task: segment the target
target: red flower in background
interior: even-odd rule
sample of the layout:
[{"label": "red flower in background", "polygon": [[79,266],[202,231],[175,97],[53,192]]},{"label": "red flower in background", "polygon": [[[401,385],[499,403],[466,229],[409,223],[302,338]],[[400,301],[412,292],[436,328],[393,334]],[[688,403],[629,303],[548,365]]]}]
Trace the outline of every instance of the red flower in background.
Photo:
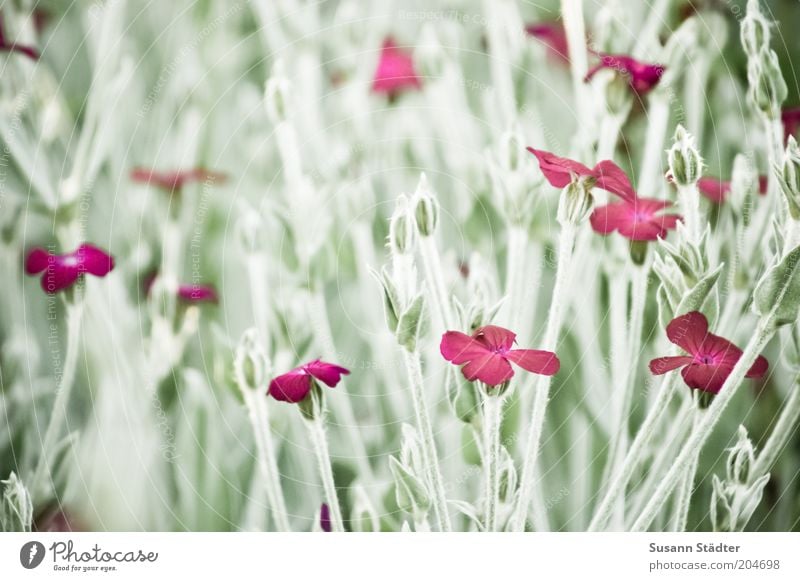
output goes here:
[{"label": "red flower in background", "polygon": [[163,172],[151,169],[136,168],[131,171],[131,179],[135,182],[154,185],[169,193],[179,191],[187,184],[210,181],[213,182],[224,182],[226,178],[224,174],[207,170],[202,168],[198,168],[186,170]]},{"label": "red flower in background", "polygon": [[529,24],[524,28],[527,34],[539,40],[545,44],[551,57],[560,62],[565,63],[569,63],[569,55],[568,44],[565,30],[562,23],[557,21]]},{"label": "red flower in background", "polygon": [[[683,349],[689,355],[664,357],[653,359],[649,365],[651,373],[658,375],[680,368],[683,379],[689,387],[714,394],[718,393],[742,354],[742,350],[727,340],[709,332],[707,319],[702,313],[695,311],[671,320],[667,328],[667,335],[670,341]],[[768,369],[768,361],[760,355],[745,376],[753,379],[762,377]]]},{"label": "red flower in background", "polygon": [[798,128],[800,128],[800,106],[782,109],[781,117],[784,128],[784,136],[786,142],[789,136],[797,134]]},{"label": "red flower in background", "polygon": [[317,359],[290,371],[273,379],[270,383],[267,393],[277,400],[292,403],[299,403],[310,393],[312,380],[318,380],[332,388],[338,384],[342,376],[351,373],[345,368],[331,363],[327,363]]},{"label": "red flower in background", "polygon": [[372,90],[377,93],[383,93],[393,96],[405,90],[418,90],[421,86],[421,82],[416,72],[411,54],[397,46],[392,37],[385,39],[381,52],[376,70],[373,79]]},{"label": "red flower in background", "polygon": [[[177,291],[177,295],[180,300],[190,303],[218,303],[218,295],[215,288],[211,285],[193,284],[179,284]],[[149,295],[153,285],[157,277],[156,273],[148,275],[144,280],[143,284],[146,295]]]},{"label": "red flower in background", "polygon": [[[697,185],[701,194],[713,202],[719,204],[724,202],[731,189],[731,181],[723,181],[713,177],[704,177],[699,179]],[[759,194],[764,196],[767,192],[768,179],[767,176],[759,176]]]},{"label": "red flower in background", "polygon": [[329,507],[326,503],[322,503],[320,510],[320,526],[323,532],[332,532],[332,525],[330,517],[330,511]]},{"label": "red flower in background", "polygon": [[658,84],[665,69],[662,65],[642,62],[632,57],[625,55],[616,55],[597,53],[601,62],[589,70],[585,78],[587,82],[599,71],[605,69],[613,70],[625,77],[634,91],[639,95],[643,95],[650,91]]},{"label": "red flower in background", "polygon": [[514,374],[510,361],[530,372],[545,375],[552,375],[558,372],[561,364],[555,353],[541,350],[521,349],[512,349],[516,335],[509,330],[498,326],[489,325],[477,329],[472,336],[456,331],[448,331],[443,335],[440,346],[440,351],[446,360],[456,365],[463,365],[462,372],[465,378],[470,381],[479,380],[490,386],[497,386],[511,379]]},{"label": "red flower in background", "polygon": [[14,42],[9,42],[5,35],[3,18],[1,13],[0,16],[0,52],[16,52],[24,55],[33,60],[38,60],[39,54],[35,48],[25,45],[21,45]]},{"label": "red flower in background", "polygon": [[46,293],[53,294],[71,287],[86,273],[96,276],[103,277],[114,268],[114,258],[102,250],[90,244],[82,244],[78,249],[70,253],[60,254],[53,254],[41,248],[35,248],[31,250],[26,259],[25,268],[27,274],[34,275],[42,273],[41,286]]}]

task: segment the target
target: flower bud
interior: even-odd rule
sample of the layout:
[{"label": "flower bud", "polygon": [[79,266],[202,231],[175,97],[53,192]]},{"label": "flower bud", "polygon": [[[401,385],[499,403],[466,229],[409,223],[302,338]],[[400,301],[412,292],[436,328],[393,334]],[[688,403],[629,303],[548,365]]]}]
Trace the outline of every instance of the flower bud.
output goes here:
[{"label": "flower bud", "polygon": [[557,213],[557,220],[562,225],[570,224],[576,226],[583,222],[588,217],[592,210],[593,206],[593,197],[591,193],[594,180],[590,179],[578,179],[573,176],[573,180],[563,189],[560,198]]},{"label": "flower bud", "polygon": [[727,488],[715,473],[712,477],[712,491],[710,505],[710,516],[713,532],[726,532],[731,531],[731,525],[730,518],[731,508],[729,500]]},{"label": "flower bud", "polygon": [[795,220],[800,220],[800,149],[793,135],[788,138],[788,139],[782,168],[775,168],[780,170],[779,183],[782,192],[787,202],[791,216]]},{"label": "flower bud", "polygon": [[240,389],[244,392],[245,390],[256,391],[266,386],[266,381],[269,374],[269,363],[256,329],[252,328],[245,331],[236,350],[234,362],[234,377]]},{"label": "flower bud", "polygon": [[[454,380],[447,382],[447,393],[448,401],[454,413],[459,420],[467,424],[472,422],[476,417],[480,410],[477,393],[473,383],[465,380],[458,375]],[[453,372],[454,368],[448,368],[448,373]]]},{"label": "flower bud", "polygon": [[747,5],[746,16],[741,22],[740,31],[742,46],[749,57],[755,56],[763,49],[768,48],[771,40],[770,25],[769,21],[761,13],[759,0],[749,0]]},{"label": "flower bud", "polygon": [[414,232],[415,230],[409,210],[409,201],[405,195],[399,195],[395,210],[390,220],[389,237],[389,245],[392,252],[396,254],[405,254],[413,252],[415,240]]},{"label": "flower bud", "polygon": [[421,177],[412,201],[418,232],[423,236],[429,236],[433,234],[438,224],[439,214],[439,205],[435,196],[429,187],[426,175],[423,173]]},{"label": "flower bud", "polygon": [[427,486],[423,481],[414,474],[408,466],[402,463],[392,456],[390,459],[390,467],[394,480],[397,506],[404,511],[415,515],[415,517],[424,517],[431,505],[431,496]]},{"label": "flower bud", "polygon": [[265,105],[268,117],[271,122],[276,125],[286,120],[289,116],[289,103],[291,103],[291,98],[290,94],[291,84],[289,80],[283,74],[283,67],[280,61],[273,68],[272,75],[267,81],[265,88]]},{"label": "flower bud", "polygon": [[742,218],[744,227],[747,227],[750,222],[754,200],[759,188],[759,177],[755,167],[751,160],[744,154],[738,154],[734,160],[731,183],[730,203],[735,213]]},{"label": "flower bud", "polygon": [[33,519],[33,507],[30,493],[13,471],[7,480],[0,481],[4,486],[2,500],[0,507],[0,530],[7,532],[30,532]]},{"label": "flower bud", "polygon": [[727,478],[728,482],[735,483],[742,485],[747,485],[749,481],[750,470],[755,461],[753,445],[748,437],[746,428],[740,425],[738,432],[738,439],[736,445],[729,451],[727,462]]},{"label": "flower bud", "polygon": [[675,182],[678,186],[687,186],[696,184],[701,176],[703,165],[703,161],[697,149],[694,137],[685,130],[680,124],[675,131],[673,145],[668,152],[668,157],[670,174]]},{"label": "flower bud", "polygon": [[775,120],[779,119],[781,112],[781,107],[788,94],[788,89],[782,74],[776,53],[771,50],[764,50],[748,62],[748,98],[753,106],[764,115]]}]

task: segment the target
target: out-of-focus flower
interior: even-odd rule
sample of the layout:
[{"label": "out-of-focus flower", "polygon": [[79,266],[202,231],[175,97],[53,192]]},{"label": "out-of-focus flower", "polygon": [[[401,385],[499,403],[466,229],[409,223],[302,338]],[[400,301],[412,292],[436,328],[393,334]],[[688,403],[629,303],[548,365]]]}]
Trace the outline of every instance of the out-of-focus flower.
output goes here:
[{"label": "out-of-focus flower", "polygon": [[525,32],[545,44],[551,57],[562,63],[569,63],[569,55],[568,44],[565,30],[563,24],[557,21],[550,21],[530,24],[525,27]]},{"label": "out-of-focus flower", "polygon": [[[731,190],[731,182],[712,177],[703,177],[698,180],[697,185],[701,194],[714,203],[720,204],[724,202]],[[767,192],[768,179],[767,176],[759,176],[758,180],[759,184],[759,189],[758,193],[764,196]]]},{"label": "out-of-focus flower", "polygon": [[465,378],[470,381],[478,380],[489,386],[495,387],[509,381],[514,374],[510,361],[530,372],[545,375],[554,375],[560,369],[560,362],[555,353],[541,350],[521,349],[512,349],[516,336],[512,331],[498,326],[488,325],[478,329],[470,336],[457,331],[448,331],[442,336],[440,351],[445,359],[456,365],[463,365],[462,372]]},{"label": "out-of-focus flower", "polygon": [[[217,303],[219,298],[215,288],[211,285],[196,284],[179,284],[176,293],[177,297],[182,301],[189,303]],[[145,293],[149,295],[157,276],[154,272],[145,278],[144,283]]]},{"label": "out-of-focus flower", "polygon": [[[683,349],[689,355],[664,357],[653,359],[649,365],[651,373],[658,375],[680,368],[683,379],[689,387],[713,394],[718,393],[742,354],[742,350],[727,340],[709,332],[707,318],[699,311],[693,311],[672,320],[667,327],[667,335],[670,341]],[[768,361],[760,355],[745,376],[749,378],[760,378],[768,371]]]},{"label": "out-of-focus flower", "polygon": [[313,380],[320,381],[332,388],[338,384],[342,375],[347,375],[351,372],[343,367],[317,359],[294,369],[273,379],[269,384],[268,392],[274,399],[291,403],[298,403],[305,399],[311,389]]},{"label": "out-of-focus flower", "polygon": [[661,79],[665,69],[664,65],[641,62],[632,57],[625,55],[617,55],[598,53],[601,62],[590,69],[585,78],[587,82],[599,71],[605,69],[613,70],[627,79],[630,86],[637,94],[644,95],[653,89]]},{"label": "out-of-focus flower", "polygon": [[800,106],[793,107],[782,109],[781,118],[784,129],[784,141],[788,140],[789,136],[796,135],[798,130],[800,127]]},{"label": "out-of-focus flower", "polygon": [[624,199],[632,199],[637,196],[625,172],[611,160],[602,160],[591,169],[582,163],[566,158],[560,157],[549,152],[528,147],[527,149],[537,158],[541,170],[545,177],[552,186],[559,188],[565,187],[573,180],[573,176],[579,178],[592,180],[593,186],[615,194]]},{"label": "out-of-focus flower", "polygon": [[140,168],[136,168],[131,171],[131,179],[135,182],[154,185],[169,193],[178,192],[186,185],[192,183],[205,182],[220,183],[224,182],[226,178],[225,174],[211,171],[201,168],[163,172],[151,169]]},{"label": "out-of-focus flower", "polygon": [[383,93],[392,97],[405,90],[417,90],[421,88],[421,81],[416,72],[411,54],[397,46],[392,37],[385,39],[381,52],[376,70],[373,79],[372,90],[377,93]]},{"label": "out-of-focus flower", "polygon": [[38,60],[39,56],[39,52],[35,48],[25,45],[21,45],[14,42],[9,42],[6,38],[4,30],[4,24],[2,14],[0,14],[0,52],[16,52],[26,56],[34,60]]},{"label": "out-of-focus flower", "polygon": [[330,511],[329,507],[326,503],[322,503],[320,510],[320,526],[323,532],[332,532],[332,526],[330,516]]},{"label": "out-of-focus flower", "polygon": [[67,289],[77,282],[84,274],[88,273],[99,277],[103,277],[114,268],[114,258],[94,245],[84,243],[71,253],[61,254],[53,254],[41,248],[35,248],[30,251],[26,259],[25,268],[27,274],[32,275],[42,273],[41,286],[46,293],[51,294]]},{"label": "out-of-focus flower", "polygon": [[590,222],[594,231],[603,235],[607,235],[615,231],[632,241],[652,241],[666,236],[668,230],[674,229],[681,217],[676,214],[659,214],[663,210],[673,205],[670,201],[636,197],[631,200],[625,200],[596,208],[590,216]]}]

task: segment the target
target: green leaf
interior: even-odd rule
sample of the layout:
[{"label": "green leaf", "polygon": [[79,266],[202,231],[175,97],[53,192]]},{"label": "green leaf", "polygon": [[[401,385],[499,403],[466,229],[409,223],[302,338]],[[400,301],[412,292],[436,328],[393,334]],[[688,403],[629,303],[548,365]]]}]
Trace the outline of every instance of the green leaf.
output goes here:
[{"label": "green leaf", "polygon": [[753,305],[755,312],[763,317],[771,318],[774,325],[778,326],[791,323],[796,320],[800,306],[800,269],[797,264],[800,260],[800,245],[790,252],[777,264],[768,269],[755,288]]},{"label": "green leaf", "polygon": [[675,310],[675,317],[680,316],[692,311],[700,310],[716,283],[722,271],[723,265],[719,265],[716,269],[704,276],[682,299]]},{"label": "green leaf", "polygon": [[424,298],[422,292],[413,299],[411,303],[402,314],[399,319],[396,334],[397,342],[411,352],[415,350],[416,346],[416,342],[419,335],[424,304]]}]

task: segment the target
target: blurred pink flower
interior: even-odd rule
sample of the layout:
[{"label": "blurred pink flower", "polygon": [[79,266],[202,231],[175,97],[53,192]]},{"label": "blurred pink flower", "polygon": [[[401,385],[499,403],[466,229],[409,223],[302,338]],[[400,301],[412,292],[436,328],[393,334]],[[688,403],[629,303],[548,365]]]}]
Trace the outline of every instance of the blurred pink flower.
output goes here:
[{"label": "blurred pink flower", "polygon": [[579,162],[558,156],[549,152],[528,147],[527,150],[537,157],[541,171],[552,186],[559,188],[566,187],[571,181],[573,175],[582,178],[592,178],[595,182],[595,187],[611,192],[626,200],[631,200],[635,198],[636,194],[625,172],[611,160],[604,160],[595,165],[592,169]]},{"label": "blurred pink flower", "polygon": [[156,170],[140,168],[136,168],[131,171],[131,179],[135,182],[154,185],[170,193],[175,191],[178,192],[187,184],[207,181],[216,182],[224,182],[226,178],[224,174],[207,170],[202,168],[196,168],[189,170],[162,172]]},{"label": "blurred pink flower", "polygon": [[[714,394],[718,393],[742,354],[742,350],[727,340],[709,332],[707,319],[701,312],[694,311],[672,320],[667,327],[667,335],[670,341],[685,350],[690,355],[662,357],[652,360],[649,365],[652,374],[659,375],[680,368],[683,379],[689,387]],[[767,371],[769,366],[767,359],[760,355],[745,376],[749,378],[761,378]]]},{"label": "blurred pink flower", "polygon": [[320,526],[323,532],[332,532],[332,525],[331,523],[329,506],[325,503],[322,503],[320,510]]},{"label": "blurred pink flower", "polygon": [[[215,288],[211,285],[193,284],[180,284],[177,291],[177,295],[180,300],[190,303],[201,303],[205,302],[218,303],[218,295]],[[145,277],[143,285],[144,286],[145,294],[149,295],[158,273],[153,273]]]},{"label": "blurred pink flower", "polygon": [[102,250],[92,245],[84,243],[74,252],[63,254],[53,254],[41,248],[35,248],[30,251],[26,259],[25,268],[27,274],[32,275],[44,273],[41,278],[41,286],[46,293],[51,294],[64,290],[70,287],[86,273],[99,277],[103,277],[114,268],[114,258]]},{"label": "blurred pink flower", "polygon": [[462,372],[465,378],[470,381],[479,380],[489,386],[497,386],[510,380],[514,374],[510,361],[530,372],[545,375],[552,375],[558,372],[560,363],[556,354],[548,351],[525,349],[511,349],[517,335],[511,331],[501,327],[490,325],[479,328],[470,336],[457,331],[448,331],[442,336],[440,351],[444,358],[455,365],[463,365]]},{"label": "blurred pink flower", "polygon": [[28,46],[18,44],[14,42],[10,42],[6,39],[2,14],[0,14],[0,52],[17,52],[26,56],[34,60],[38,60],[39,54],[35,48]]},{"label": "blurred pink flower", "polygon": [[[701,194],[713,202],[719,204],[723,203],[730,191],[731,187],[731,182],[722,180],[712,177],[704,177],[698,180],[698,188]],[[759,194],[764,196],[767,192],[767,188],[768,180],[766,176],[759,176]]]},{"label": "blurred pink flower", "polygon": [[392,96],[409,89],[417,90],[421,88],[421,82],[416,72],[411,54],[398,47],[393,39],[389,37],[384,42],[373,79],[372,90],[377,93],[382,93]]},{"label": "blurred pink flower", "polygon": [[644,95],[657,85],[664,71],[664,66],[657,64],[644,63],[626,55],[615,55],[600,53],[596,53],[601,62],[590,69],[585,78],[587,82],[599,71],[605,69],[613,70],[627,78],[630,86],[638,95]]},{"label": "blurred pink flower", "polygon": [[558,21],[545,22],[529,24],[524,28],[527,34],[539,40],[545,44],[551,57],[562,63],[569,63],[569,54],[566,33],[562,23]]},{"label": "blurred pink flower", "polygon": [[800,106],[797,106],[789,108],[784,108],[781,114],[781,118],[784,128],[784,137],[787,141],[789,136],[797,134],[798,128],[800,128]]},{"label": "blurred pink flower", "polygon": [[268,392],[274,399],[291,403],[297,403],[305,399],[311,389],[311,380],[318,380],[332,388],[338,384],[342,376],[351,373],[346,368],[317,359],[294,369],[273,379],[269,384]]}]

